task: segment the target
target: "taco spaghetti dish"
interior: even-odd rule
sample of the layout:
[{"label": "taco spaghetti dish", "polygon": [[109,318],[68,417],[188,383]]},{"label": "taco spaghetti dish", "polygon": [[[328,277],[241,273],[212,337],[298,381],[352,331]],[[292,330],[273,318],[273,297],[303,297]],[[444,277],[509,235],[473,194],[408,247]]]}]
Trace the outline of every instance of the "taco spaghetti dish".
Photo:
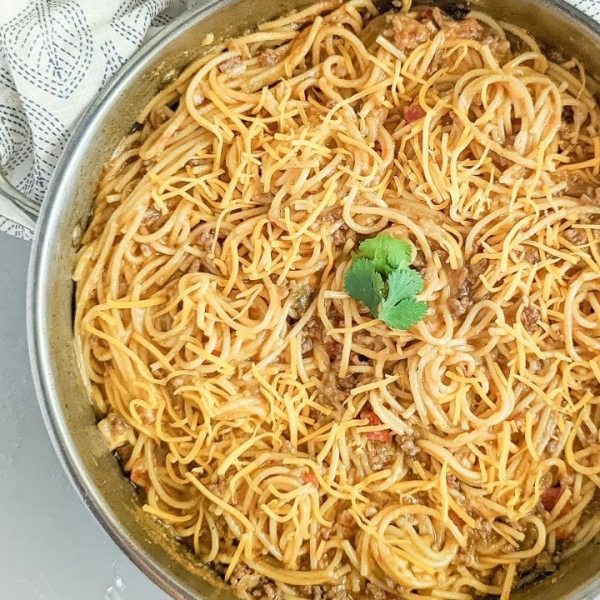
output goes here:
[{"label": "taco spaghetti dish", "polygon": [[324,1],[209,49],[154,97],[106,166],[76,266],[76,346],[86,387],[100,416],[98,427],[142,496],[143,510],[159,519],[243,598],[334,600],[416,598],[468,599],[481,595],[509,596],[512,590],[554,570],[557,564],[590,542],[600,530],[600,265],[600,112],[577,59],[544,52],[526,31],[476,12],[451,15],[407,3],[382,16],[368,0]]}]

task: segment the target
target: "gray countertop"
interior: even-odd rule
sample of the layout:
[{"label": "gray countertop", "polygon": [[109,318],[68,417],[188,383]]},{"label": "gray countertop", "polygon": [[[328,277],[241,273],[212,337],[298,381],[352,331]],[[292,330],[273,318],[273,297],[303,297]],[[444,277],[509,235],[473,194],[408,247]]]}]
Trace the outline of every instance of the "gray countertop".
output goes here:
[{"label": "gray countertop", "polygon": [[39,410],[31,377],[26,339],[25,315],[26,276],[30,244],[0,233],[0,598],[8,600],[169,600],[167,596],[143,575],[123,554],[96,522],[70,484],[54,452]]}]

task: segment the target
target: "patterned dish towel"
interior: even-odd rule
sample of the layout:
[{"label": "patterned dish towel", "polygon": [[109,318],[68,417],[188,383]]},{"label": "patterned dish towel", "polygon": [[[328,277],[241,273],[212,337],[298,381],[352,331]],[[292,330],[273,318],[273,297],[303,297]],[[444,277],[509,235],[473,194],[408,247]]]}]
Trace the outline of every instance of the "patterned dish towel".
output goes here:
[{"label": "patterned dish towel", "polygon": [[[41,202],[55,166],[80,115],[109,79],[143,43],[192,4],[189,0],[115,0],[0,0],[0,165],[7,178],[21,191],[31,198]],[[0,231],[26,239],[32,239],[34,225],[30,218],[0,196]]]},{"label": "patterned dish towel", "polygon": [[[0,167],[7,177],[18,189],[37,201],[41,202],[57,161],[79,116],[106,82],[146,40],[195,2],[188,0],[0,0]],[[30,218],[0,196],[0,231],[26,239],[32,239],[34,224]],[[600,0],[568,0],[575,6],[593,18],[600,20]]]}]

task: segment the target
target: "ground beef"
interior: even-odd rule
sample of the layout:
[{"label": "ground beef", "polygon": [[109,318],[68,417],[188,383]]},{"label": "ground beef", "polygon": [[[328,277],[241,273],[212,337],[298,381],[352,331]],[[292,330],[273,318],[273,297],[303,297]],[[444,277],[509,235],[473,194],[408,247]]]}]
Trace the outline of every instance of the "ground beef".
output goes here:
[{"label": "ground beef", "polygon": [[343,510],[336,516],[336,524],[342,527],[347,529],[356,527],[356,522],[354,518],[349,510]]},{"label": "ground beef", "polygon": [[245,72],[246,68],[245,64],[241,61],[240,57],[233,57],[225,61],[218,66],[219,69],[222,73],[234,76],[239,75],[244,72]]},{"label": "ground beef", "polygon": [[385,342],[381,338],[373,336],[371,333],[360,332],[353,335],[353,340],[356,345],[366,349],[376,351],[382,351],[385,347]]},{"label": "ground beef", "polygon": [[529,305],[524,308],[522,313],[522,317],[523,325],[526,331],[532,334],[536,329],[541,316],[540,311],[536,307]]},{"label": "ground beef", "polygon": [[304,598],[309,598],[312,600],[323,600],[324,596],[323,586],[313,585],[308,586],[297,586],[296,589],[298,592],[298,594]]},{"label": "ground beef", "polygon": [[238,493],[231,494],[230,482],[232,477],[236,474],[236,470],[231,466],[224,475],[218,475],[216,481],[206,484],[206,487],[219,498],[227,498],[228,501],[235,506],[239,504],[241,500]]},{"label": "ground beef", "polygon": [[[277,583],[267,577],[262,576],[246,565],[238,563],[234,568],[229,581],[230,585],[238,592],[245,592],[251,597],[263,600],[283,600],[283,594]],[[224,576],[228,568],[227,564],[215,562],[214,566],[215,570],[219,575]]]},{"label": "ground beef", "polygon": [[446,477],[448,487],[452,490],[456,491],[460,490],[460,482],[458,478],[454,475],[451,474]]},{"label": "ground beef", "polygon": [[301,352],[303,356],[305,356],[311,352],[313,347],[313,340],[310,338],[304,338],[301,344]]},{"label": "ground beef", "polygon": [[323,379],[324,387],[323,392],[320,397],[320,402],[326,406],[330,406],[335,408],[340,406],[348,397],[349,393],[340,389],[339,384],[339,379],[333,371],[330,371],[324,374]]},{"label": "ground beef", "polygon": [[119,413],[112,411],[103,419],[97,425],[109,448],[112,451],[126,444],[134,445],[136,439],[132,428]]},{"label": "ground beef", "polygon": [[498,587],[502,587],[504,583],[506,576],[506,571],[504,570],[497,570],[494,574],[492,580],[493,585],[497,586]]},{"label": "ground beef", "polygon": [[448,301],[448,305],[451,315],[455,318],[464,315],[467,311],[471,303],[470,299],[465,296],[460,298],[452,298]]},{"label": "ground beef", "polygon": [[469,272],[467,268],[463,267],[457,270],[453,270],[449,278],[449,282],[452,290],[452,296],[461,298],[469,296],[470,291],[469,276]]},{"label": "ground beef", "polygon": [[439,8],[435,7],[421,7],[415,12],[417,13],[415,19],[419,22],[424,24],[430,22],[434,24],[437,29],[439,29],[443,26],[445,19],[442,13]]},{"label": "ground beef", "polygon": [[389,467],[394,461],[398,452],[397,448],[391,439],[386,441],[369,442],[368,447],[368,457],[369,465],[373,472],[377,472]]},{"label": "ground beef", "polygon": [[420,452],[420,448],[416,445],[413,437],[409,436],[399,436],[397,441],[398,441],[400,449],[407,455],[411,457],[416,456]]},{"label": "ground beef", "polygon": [[489,263],[488,259],[483,259],[467,267],[463,267],[459,269],[450,271],[448,279],[451,290],[451,297],[448,303],[452,316],[457,317],[465,314],[472,302],[472,289],[478,285],[480,276],[485,272]]},{"label": "ground beef", "polygon": [[338,388],[345,392],[350,392],[353,388],[358,386],[360,381],[360,374],[355,373],[347,376],[338,380]]},{"label": "ground beef", "polygon": [[[251,579],[255,572],[249,567],[243,564],[239,563],[233,569],[229,582],[231,586],[242,591],[246,590],[252,583]],[[227,565],[222,565],[222,569],[217,569],[217,573],[222,570],[220,574],[224,575],[227,570]]]},{"label": "ground beef", "polygon": [[407,16],[400,14],[392,16],[390,23],[391,27],[383,32],[384,37],[390,39],[395,46],[404,53],[408,53],[430,39],[432,34],[431,30],[425,25]]},{"label": "ground beef", "polygon": [[209,491],[219,498],[223,498],[226,491],[228,482],[225,479],[221,478],[216,482],[207,484],[206,486]]},{"label": "ground beef", "polygon": [[213,243],[214,239],[214,234],[211,230],[205,229],[198,237],[196,241],[196,245],[199,250],[206,252],[210,249]]},{"label": "ground beef", "polygon": [[482,45],[488,47],[492,54],[501,65],[503,64],[511,58],[511,46],[510,42],[499,35],[496,31],[489,28],[484,28],[484,34],[480,41],[481,41]]},{"label": "ground beef", "polygon": [[328,337],[324,343],[324,347],[330,362],[334,363],[335,362],[341,360],[343,345],[332,338]]},{"label": "ground beef", "polygon": [[265,578],[267,580],[263,583],[259,583],[257,587],[252,590],[252,596],[256,598],[272,600],[282,600],[283,594],[281,590],[278,585],[274,582]]},{"label": "ground beef", "polygon": [[538,249],[530,246],[525,246],[521,254],[521,258],[527,262],[531,264],[535,264],[540,261],[540,254]]},{"label": "ground beef", "polygon": [[443,28],[447,37],[455,37],[479,40],[482,40],[485,29],[476,19],[468,18],[461,21],[449,21]]},{"label": "ground beef", "polygon": [[348,593],[344,585],[342,584],[335,586],[331,586],[325,589],[325,593],[323,597],[326,600],[352,600],[352,596]]},{"label": "ground beef", "polygon": [[489,264],[489,259],[483,259],[469,266],[468,271],[468,281],[472,287],[478,284],[480,276],[484,274]]},{"label": "ground beef", "polygon": [[276,52],[272,48],[268,48],[262,52],[260,56],[260,62],[261,66],[268,67],[276,65],[279,61],[279,58]]},{"label": "ground beef", "polygon": [[566,487],[570,486],[574,483],[575,479],[575,471],[569,468],[567,468],[567,470],[564,474],[559,477],[559,482],[562,486]]},{"label": "ground beef", "polygon": [[477,527],[473,528],[469,528],[469,532],[471,537],[475,540],[483,542],[485,544],[489,544],[494,536],[494,533],[491,522],[485,519],[480,518],[477,522]]},{"label": "ground beef", "polygon": [[531,359],[528,363],[528,370],[532,373],[541,373],[546,371],[546,366],[544,361],[540,359]]},{"label": "ground beef", "polygon": [[320,319],[316,318],[311,318],[306,324],[303,329],[304,335],[312,340],[321,339],[322,335],[322,330],[323,328]]},{"label": "ground beef", "polygon": [[387,600],[387,592],[383,590],[375,585],[368,582],[366,586],[365,593],[366,597],[375,600]]},{"label": "ground beef", "polygon": [[347,225],[343,225],[333,233],[331,237],[331,241],[334,248],[339,248],[345,244],[348,238],[349,234],[349,229]]},{"label": "ground beef", "polygon": [[318,318],[314,318],[309,320],[303,329],[302,333],[303,337],[301,347],[302,354],[304,355],[311,351],[316,343],[322,341],[323,331],[322,322]]},{"label": "ground beef", "polygon": [[584,245],[587,241],[587,236],[586,232],[582,229],[569,228],[563,232],[563,237],[569,241],[572,245],[577,246]]}]

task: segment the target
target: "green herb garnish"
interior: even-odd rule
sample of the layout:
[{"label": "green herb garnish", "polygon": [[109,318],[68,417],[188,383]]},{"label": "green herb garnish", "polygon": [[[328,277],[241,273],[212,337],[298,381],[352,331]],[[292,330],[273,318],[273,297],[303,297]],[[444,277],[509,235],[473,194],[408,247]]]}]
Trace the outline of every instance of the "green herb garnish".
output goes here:
[{"label": "green herb garnish", "polygon": [[419,272],[409,267],[412,247],[408,242],[396,239],[388,235],[380,235],[374,238],[368,239],[360,244],[359,250],[345,276],[344,284],[346,292],[352,297],[364,303],[374,316],[385,322],[390,328],[406,330],[422,320],[428,311],[426,302],[416,300],[415,296],[423,291],[423,279]]},{"label": "green herb garnish", "polygon": [[410,264],[412,249],[411,245],[406,241],[394,238],[388,235],[383,234],[376,237],[364,240],[360,245],[358,257],[365,257],[372,260],[376,271],[384,275],[388,275],[396,269],[406,269]]},{"label": "green herb garnish", "polygon": [[355,259],[346,274],[344,282],[346,291],[352,297],[363,302],[370,310],[373,315],[377,316],[379,307],[383,300],[383,290],[384,282],[381,274],[377,272],[372,261],[366,258]]}]

